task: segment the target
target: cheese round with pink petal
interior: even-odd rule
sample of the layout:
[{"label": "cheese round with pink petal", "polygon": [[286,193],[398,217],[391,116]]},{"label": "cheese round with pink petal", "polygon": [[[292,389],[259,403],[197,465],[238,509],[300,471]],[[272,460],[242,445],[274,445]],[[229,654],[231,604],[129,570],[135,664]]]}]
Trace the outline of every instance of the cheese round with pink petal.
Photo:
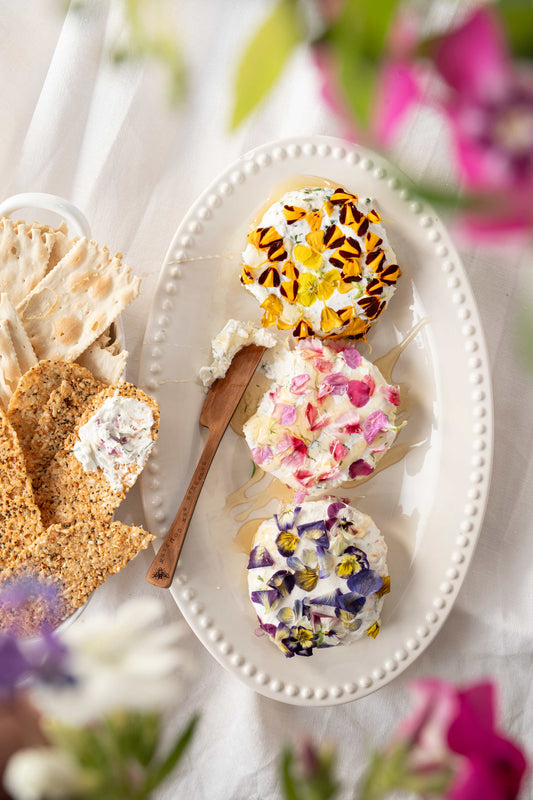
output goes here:
[{"label": "cheese round with pink petal", "polygon": [[287,657],[312,655],[314,650],[353,642],[365,636],[375,638],[379,632],[383,598],[390,588],[390,580],[386,561],[387,547],[383,537],[371,518],[354,507],[334,498],[330,498],[288,507],[261,524],[254,539],[248,563],[248,581],[250,598],[259,619],[260,628]]},{"label": "cheese round with pink petal", "polygon": [[388,384],[378,368],[362,356],[353,345],[344,341],[327,344],[317,339],[303,339],[295,343],[294,349],[282,351],[273,363],[270,373],[274,380],[270,388],[264,395],[255,414],[245,423],[243,431],[255,463],[295,490],[298,498],[323,492],[347,482],[369,476],[373,473],[379,460],[392,445],[397,434],[396,417],[400,400],[398,386]]},{"label": "cheese round with pink petal", "polygon": [[241,273],[241,282],[257,299],[263,311],[262,324],[292,331],[297,338],[316,336],[329,339],[342,337],[363,338],[384,310],[394,291],[396,282],[401,273],[379,214],[370,199],[363,200],[341,188],[314,187],[290,191],[269,207],[258,225],[248,235]]}]

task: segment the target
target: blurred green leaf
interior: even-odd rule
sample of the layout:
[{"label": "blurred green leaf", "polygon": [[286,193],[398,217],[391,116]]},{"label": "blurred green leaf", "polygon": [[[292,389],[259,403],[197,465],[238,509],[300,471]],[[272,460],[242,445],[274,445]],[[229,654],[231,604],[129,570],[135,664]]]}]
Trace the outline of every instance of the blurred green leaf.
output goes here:
[{"label": "blurred green leaf", "polygon": [[281,777],[284,800],[333,800],[341,787],[334,775],[335,767],[335,755],[333,749],[315,746],[311,742],[303,743],[302,751],[296,755],[291,748],[286,748],[283,752],[281,762]]},{"label": "blurred green leaf", "polygon": [[497,8],[505,28],[513,55],[520,58],[525,58],[533,60],[533,6],[529,0],[499,0]]},{"label": "blurred green leaf", "polygon": [[368,125],[375,94],[380,65],[383,59],[386,41],[398,4],[400,0],[381,0],[378,12],[374,0],[346,0],[340,13],[322,39],[329,44],[339,85],[349,109],[354,115],[358,123],[364,126]]},{"label": "blurred green leaf", "polygon": [[234,99],[230,125],[234,131],[243,121],[263,100],[275,84],[294,49],[303,40],[303,24],[299,14],[296,0],[277,0],[270,14],[257,30],[247,45],[238,65],[234,87]]},{"label": "blurred green leaf", "polygon": [[166,757],[151,770],[149,772],[143,788],[143,792],[139,796],[139,800],[149,797],[152,791],[164,781],[176,767],[190,743],[192,739],[199,720],[199,715],[194,715],[184,730],[179,736],[174,745]]}]

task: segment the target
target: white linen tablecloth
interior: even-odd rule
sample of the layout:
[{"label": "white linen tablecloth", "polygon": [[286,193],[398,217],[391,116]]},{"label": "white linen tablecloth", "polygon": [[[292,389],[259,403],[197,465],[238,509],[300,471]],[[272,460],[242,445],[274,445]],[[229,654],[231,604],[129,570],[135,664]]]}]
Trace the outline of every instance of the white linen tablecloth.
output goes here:
[{"label": "white linen tablecloth", "polygon": [[[183,0],[174,2],[175,18],[188,69],[189,93],[177,111],[167,105],[161,72],[149,64],[110,65],[106,50],[116,31],[116,9],[110,0],[93,0],[66,12],[59,0],[0,0],[1,70],[0,184],[2,198],[21,191],[47,191],[70,198],[87,216],[95,239],[122,253],[143,280],[141,297],[123,314],[130,356],[127,376],[136,382],[143,333],[160,266],[174,231],[192,201],[218,173],[243,152],[263,142],[295,134],[338,134],[342,131],[321,100],[315,65],[305,49],[298,52],[266,104],[234,134],[227,132],[235,61],[248,37],[269,6],[269,0]],[[196,660],[196,677],[172,714],[171,726],[181,727],[195,709],[203,714],[198,734],[179,771],[156,796],[160,798],[272,800],[280,796],[277,765],[283,742],[307,736],[337,744],[347,799],[371,749],[385,742],[408,705],[407,682],[431,674],[461,683],[492,675],[500,687],[501,713],[507,730],[533,753],[533,713],[529,698],[532,657],[533,535],[531,500],[533,493],[533,376],[518,359],[515,318],[533,278],[531,252],[462,245],[461,250],[485,327],[493,373],[495,414],[495,453],[491,493],[479,543],[458,600],[438,637],[408,670],[377,693],[341,706],[317,709],[299,708],[269,700],[251,691],[216,663],[191,633],[185,642]],[[449,183],[452,178],[444,125],[430,114],[420,112],[411,117],[395,152],[398,165],[417,177],[432,176]],[[154,590],[143,579],[152,556],[149,550],[93,595],[84,617],[111,610],[128,597],[144,593],[164,598],[166,620],[181,617],[169,593]],[[120,519],[143,523],[137,488],[121,509]]]}]

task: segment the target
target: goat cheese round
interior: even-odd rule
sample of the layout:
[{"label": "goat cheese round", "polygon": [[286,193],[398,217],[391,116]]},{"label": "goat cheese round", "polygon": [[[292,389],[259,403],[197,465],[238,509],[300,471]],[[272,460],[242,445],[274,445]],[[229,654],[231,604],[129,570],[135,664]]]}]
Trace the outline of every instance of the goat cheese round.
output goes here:
[{"label": "goat cheese round", "polygon": [[308,502],[290,507],[262,523],[254,539],[248,565],[248,581],[250,598],[259,619],[260,627],[287,657],[312,655],[314,650],[353,642],[365,636],[375,638],[379,632],[383,596],[389,591],[390,583],[386,561],[387,549],[384,539],[372,519],[355,508],[335,498]]},{"label": "goat cheese round", "polygon": [[296,337],[317,336],[324,338],[352,337],[363,338],[385,308],[395,289],[396,282],[401,273],[379,214],[368,200],[361,202],[357,196],[339,188],[309,188],[289,192],[267,210],[258,226],[248,234],[240,281],[256,298],[264,312],[261,322],[265,326],[276,326],[282,330],[292,330]]}]

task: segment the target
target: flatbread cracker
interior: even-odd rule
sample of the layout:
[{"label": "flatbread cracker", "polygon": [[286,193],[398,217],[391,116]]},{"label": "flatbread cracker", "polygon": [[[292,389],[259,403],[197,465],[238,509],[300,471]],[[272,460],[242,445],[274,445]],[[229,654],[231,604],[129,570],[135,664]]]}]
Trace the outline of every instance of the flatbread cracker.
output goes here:
[{"label": "flatbread cracker", "polygon": [[31,442],[44,407],[53,391],[59,387],[63,380],[88,379],[92,377],[88,370],[77,364],[73,364],[57,361],[46,360],[40,362],[22,376],[15,391],[10,400],[7,413],[8,417],[16,432],[22,449],[25,455],[31,448]]},{"label": "flatbread cracker", "polygon": [[104,390],[90,399],[73,433],[69,435],[43,475],[40,487],[36,491],[36,499],[46,526],[54,524],[70,525],[80,519],[93,520],[100,525],[109,523],[115,510],[124,498],[127,492],[140,473],[149,454],[149,450],[145,451],[143,463],[133,461],[129,470],[127,478],[118,489],[113,489],[106,478],[101,466],[91,471],[85,471],[83,466],[74,453],[74,448],[79,439],[78,435],[81,428],[94,417],[106,400],[116,396],[136,399],[147,405],[151,411],[154,419],[150,433],[153,443],[157,439],[159,420],[158,403],[132,384],[122,382]]},{"label": "flatbread cracker", "polygon": [[77,362],[91,371],[95,378],[108,385],[115,384],[119,382],[124,376],[127,360],[129,353],[125,350],[120,350],[116,342],[107,345],[102,343],[109,337],[100,338],[91,345],[78,357]]},{"label": "flatbread cracker", "polygon": [[17,357],[17,359],[22,375],[38,363],[37,358],[17,312],[7,293],[0,293],[0,320],[6,320],[9,324],[9,331]]},{"label": "flatbread cracker", "polygon": [[104,384],[94,379],[91,374],[82,375],[79,370],[72,370],[72,375],[64,379],[58,387],[52,391],[43,409],[37,424],[30,444],[25,453],[26,463],[29,476],[35,490],[40,486],[47,467],[56,453],[62,446],[68,435],[73,431],[87,404],[88,400],[104,388]]},{"label": "flatbread cracker", "polygon": [[73,361],[97,339],[139,293],[140,279],[132,276],[131,269],[122,263],[120,253],[112,257],[106,248],[101,248],[94,242],[84,238],[79,240],[52,270],[39,283],[17,308],[36,354],[39,359]]},{"label": "flatbread cracker", "polygon": [[8,320],[0,319],[0,403],[3,409],[7,409],[10,399],[17,386],[22,374],[19,365],[16,353],[10,333]]},{"label": "flatbread cracker", "polygon": [[35,502],[31,484],[26,472],[24,458],[16,434],[5,413],[0,408],[0,578],[16,564],[23,547],[41,535],[43,529],[39,510]]},{"label": "flatbread cracker", "polygon": [[0,219],[0,292],[7,292],[15,307],[29,294],[45,275],[53,243],[51,235],[47,232],[21,222],[15,223],[7,217]]}]

